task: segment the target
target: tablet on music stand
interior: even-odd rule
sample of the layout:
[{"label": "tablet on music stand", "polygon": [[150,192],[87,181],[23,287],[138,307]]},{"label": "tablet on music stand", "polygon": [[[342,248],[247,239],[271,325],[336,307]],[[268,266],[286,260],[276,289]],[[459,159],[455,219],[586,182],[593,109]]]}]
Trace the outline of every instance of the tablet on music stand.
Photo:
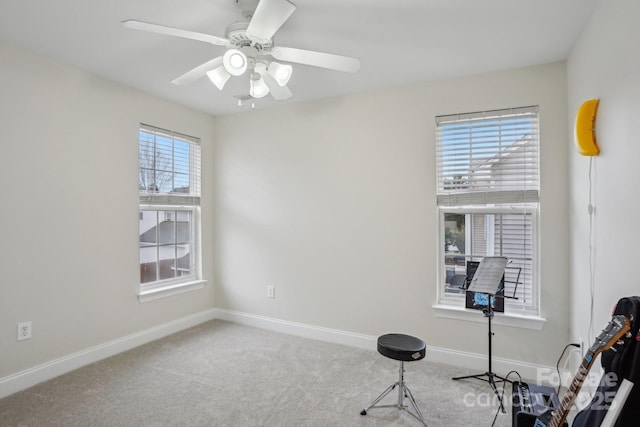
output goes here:
[{"label": "tablet on music stand", "polygon": [[473,309],[484,310],[490,307],[492,311],[500,312],[504,312],[504,279],[505,269],[509,261],[506,257],[484,257],[478,266],[466,292],[466,302],[465,307]]}]

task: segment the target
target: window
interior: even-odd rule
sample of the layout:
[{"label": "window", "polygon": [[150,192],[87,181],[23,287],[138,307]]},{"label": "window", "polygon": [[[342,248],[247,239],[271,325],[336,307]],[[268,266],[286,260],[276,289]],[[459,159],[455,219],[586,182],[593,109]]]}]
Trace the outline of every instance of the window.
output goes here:
[{"label": "window", "polygon": [[440,304],[464,307],[464,290],[467,261],[481,261],[483,256],[506,256],[510,261],[505,273],[505,311],[538,315],[538,292],[536,268],[537,224],[539,205],[539,166],[538,107],[525,107],[504,110],[436,117],[437,139],[437,201],[440,218],[439,282],[438,299]]},{"label": "window", "polygon": [[200,279],[200,273],[198,252],[200,240],[199,212],[200,200],[200,144],[198,139],[142,124],[139,131],[139,248],[141,295],[146,291],[155,291],[169,287],[174,288],[178,285],[191,283]]}]

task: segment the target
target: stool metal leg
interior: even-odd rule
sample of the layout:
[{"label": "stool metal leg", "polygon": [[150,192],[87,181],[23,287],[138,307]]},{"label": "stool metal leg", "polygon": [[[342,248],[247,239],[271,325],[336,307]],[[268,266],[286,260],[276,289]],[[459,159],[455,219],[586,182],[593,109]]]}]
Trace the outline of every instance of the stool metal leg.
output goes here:
[{"label": "stool metal leg", "polygon": [[[427,425],[421,412],[418,407],[410,390],[406,385],[404,381],[404,361],[400,361],[399,372],[399,379],[382,392],[377,398],[373,400],[369,406],[361,411],[360,415],[366,415],[368,410],[376,408],[396,408],[399,410],[405,410],[410,415],[420,422],[426,427]],[[391,405],[378,405],[376,404],[396,388],[398,386],[398,397],[397,404]],[[412,412],[407,405],[404,404],[404,398],[408,399],[416,413]]]}]

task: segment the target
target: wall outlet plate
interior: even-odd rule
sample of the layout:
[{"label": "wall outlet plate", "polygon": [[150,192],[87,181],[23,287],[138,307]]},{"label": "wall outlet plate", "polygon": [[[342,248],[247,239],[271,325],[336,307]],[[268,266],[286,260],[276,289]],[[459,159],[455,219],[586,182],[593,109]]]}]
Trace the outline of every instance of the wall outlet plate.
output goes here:
[{"label": "wall outlet plate", "polygon": [[32,338],[32,324],[31,320],[26,322],[22,322],[17,324],[17,340],[19,341],[26,340]]}]

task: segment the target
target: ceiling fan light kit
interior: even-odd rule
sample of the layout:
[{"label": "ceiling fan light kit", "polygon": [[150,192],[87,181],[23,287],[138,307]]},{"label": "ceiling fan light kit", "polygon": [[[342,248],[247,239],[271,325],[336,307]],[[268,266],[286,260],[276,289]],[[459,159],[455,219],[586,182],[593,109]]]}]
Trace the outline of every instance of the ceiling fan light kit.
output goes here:
[{"label": "ceiling fan light kit", "polygon": [[291,79],[293,68],[290,64],[283,64],[264,57],[269,56],[280,61],[313,66],[338,71],[354,73],[360,69],[360,63],[358,59],[339,55],[274,45],[273,36],[295,11],[296,6],[288,0],[233,0],[240,10],[243,20],[227,25],[225,38],[131,19],[121,22],[127,28],[204,42],[217,46],[223,46],[228,49],[224,54],[202,64],[171,81],[178,85],[185,85],[193,82],[206,75],[219,90],[223,89],[230,78],[249,74],[249,94],[235,96],[240,100],[245,97],[250,98],[261,98],[270,93],[275,100],[289,99],[293,95],[286,85]]},{"label": "ceiling fan light kit", "polygon": [[245,73],[247,69],[248,65],[247,55],[246,55],[241,51],[237,49],[228,49],[223,56],[223,65],[226,70],[230,75],[235,76],[239,76]]}]

